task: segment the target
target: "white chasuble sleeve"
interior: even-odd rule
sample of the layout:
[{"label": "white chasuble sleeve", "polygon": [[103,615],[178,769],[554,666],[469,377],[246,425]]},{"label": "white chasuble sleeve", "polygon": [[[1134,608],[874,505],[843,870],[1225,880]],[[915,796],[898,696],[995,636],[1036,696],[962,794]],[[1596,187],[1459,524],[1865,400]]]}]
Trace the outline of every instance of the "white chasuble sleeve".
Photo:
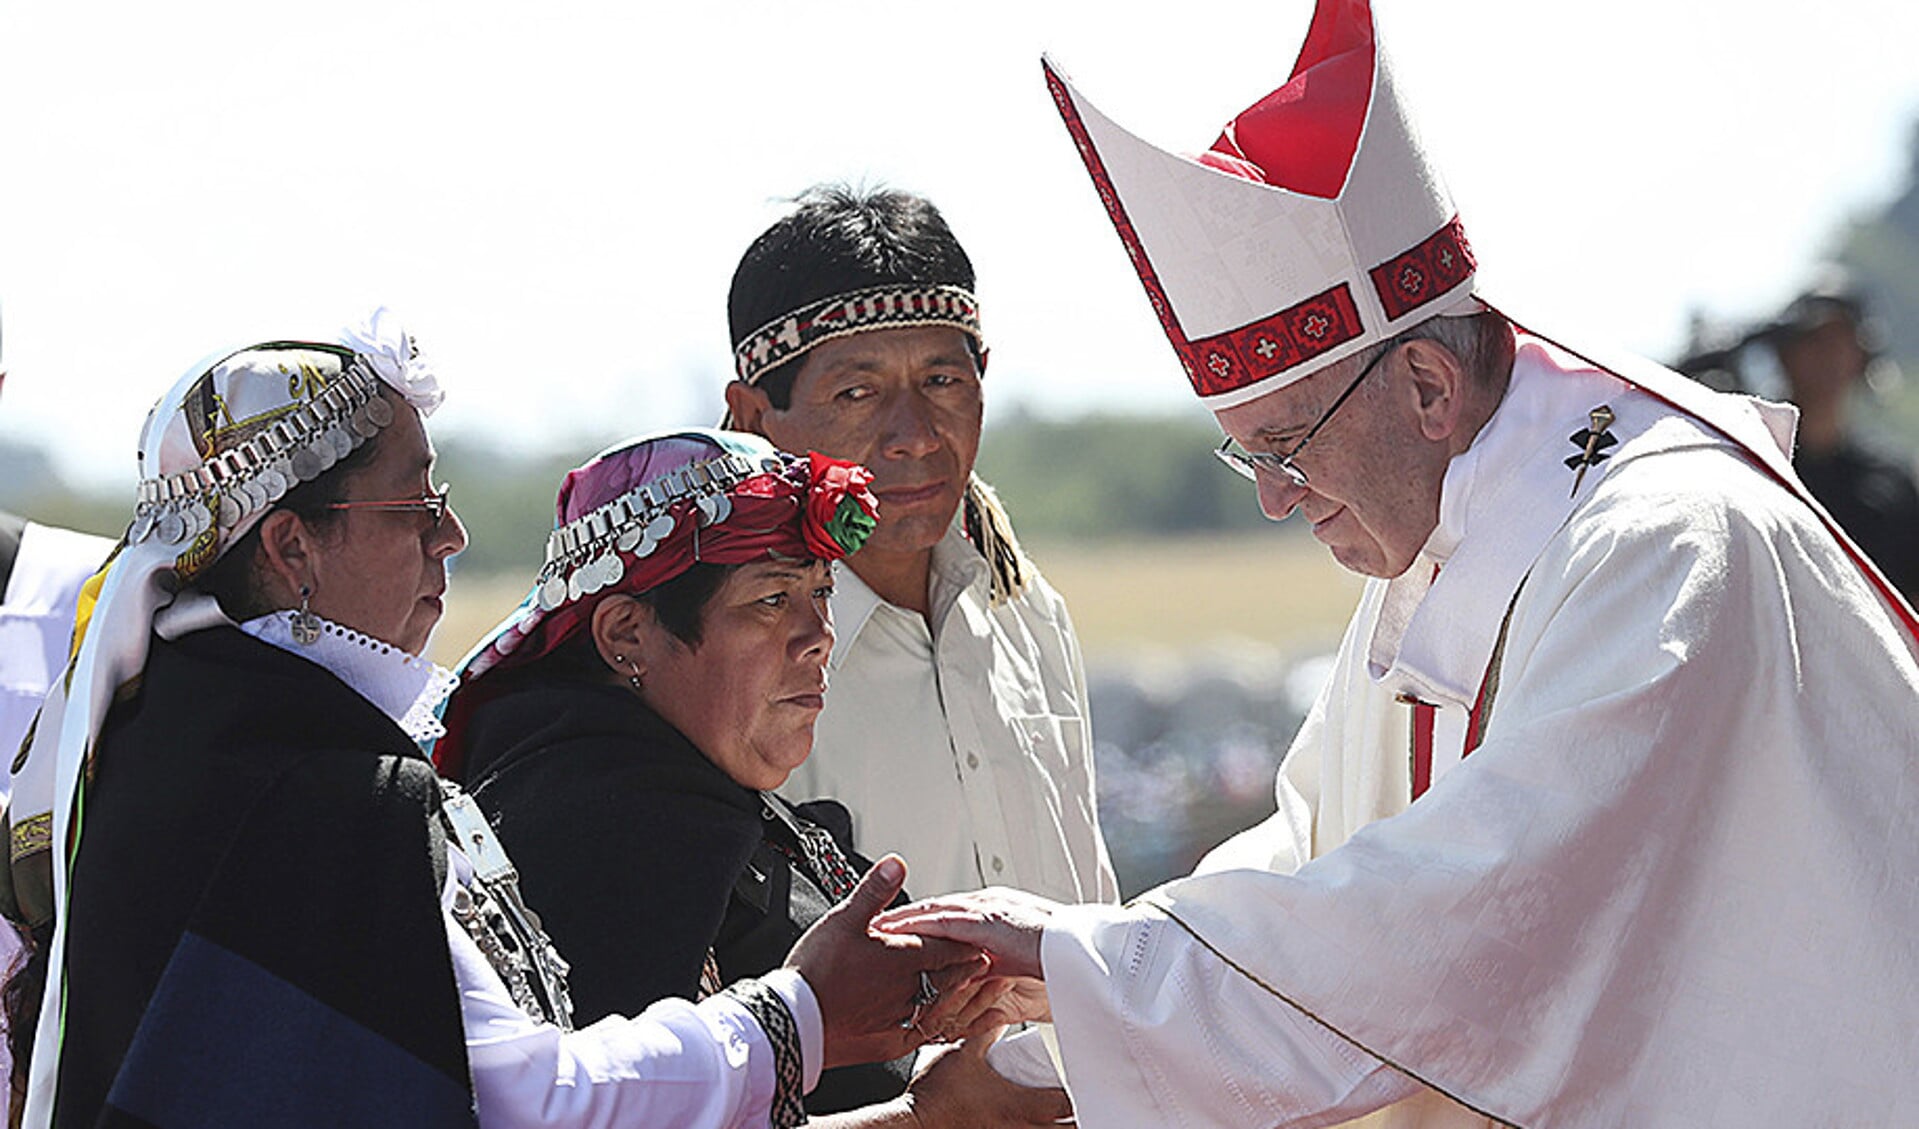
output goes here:
[{"label": "white chasuble sleeve", "polygon": [[1101,1129],[1173,1126],[1317,1127],[1336,1124],[1419,1092],[1423,1087],[1255,985],[1198,944],[1176,924],[1148,908],[1080,906],[1063,909],[1045,931],[1043,960],[1066,1076],[1080,1124]]}]

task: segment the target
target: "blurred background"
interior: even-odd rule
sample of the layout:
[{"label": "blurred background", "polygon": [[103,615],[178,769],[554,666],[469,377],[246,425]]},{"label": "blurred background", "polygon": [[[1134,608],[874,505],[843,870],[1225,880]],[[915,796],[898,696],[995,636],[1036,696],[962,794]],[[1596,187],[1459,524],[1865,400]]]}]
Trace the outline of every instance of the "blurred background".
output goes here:
[{"label": "blurred background", "polygon": [[[1087,652],[1106,833],[1128,894],[1183,870],[1209,845],[1270,812],[1273,769],[1314,694],[1358,588],[1302,530],[1261,521],[1248,488],[1211,459],[1218,430],[1191,398],[1044,92],[1036,59],[1044,49],[1113,117],[1172,150],[1203,150],[1230,116],[1286,79],[1310,2],[949,6],[745,1],[708,6],[337,1],[323,6],[213,3],[58,5],[21,0],[0,11],[0,343],[10,375],[0,406],[0,509],[111,535],[128,519],[138,430],[150,403],[197,358],[220,345],[320,334],[382,303],[405,315],[450,391],[434,433],[474,546],[460,559],[435,657],[452,662],[520,598],[537,563],[560,473],[622,434],[717,419],[729,362],[723,299],[736,257],[794,193],[821,179],[888,183],[933,197],[975,259],[993,354],[981,471],[998,486],[1034,556],[1071,605]],[[1781,396],[1762,331],[1830,264],[1842,264],[1883,328],[1883,348],[1853,416],[1876,444],[1910,463],[1919,421],[1919,315],[1919,6],[1881,0],[1544,5],[1524,0],[1376,0],[1383,37],[1476,247],[1486,285],[1553,324]]]}]

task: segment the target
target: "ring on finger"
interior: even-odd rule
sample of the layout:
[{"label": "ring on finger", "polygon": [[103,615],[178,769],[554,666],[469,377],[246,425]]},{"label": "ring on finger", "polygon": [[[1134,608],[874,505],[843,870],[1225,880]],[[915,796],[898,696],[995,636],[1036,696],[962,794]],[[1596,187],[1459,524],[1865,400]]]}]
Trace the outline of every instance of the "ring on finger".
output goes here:
[{"label": "ring on finger", "polygon": [[899,1023],[900,1029],[917,1029],[920,1018],[926,1008],[937,1002],[941,992],[923,969],[919,974],[919,986],[910,1001],[912,1008],[910,1015]]}]

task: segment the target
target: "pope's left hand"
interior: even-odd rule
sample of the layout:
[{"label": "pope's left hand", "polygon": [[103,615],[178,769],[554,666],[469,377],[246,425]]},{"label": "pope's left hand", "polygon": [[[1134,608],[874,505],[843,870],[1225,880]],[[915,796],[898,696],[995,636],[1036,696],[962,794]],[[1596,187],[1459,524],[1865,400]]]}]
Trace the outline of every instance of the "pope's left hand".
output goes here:
[{"label": "pope's left hand", "polygon": [[998,976],[1042,979],[1041,942],[1047,922],[1059,904],[1019,890],[997,887],[984,890],[925,900],[882,913],[872,921],[875,931],[946,939],[986,950],[992,958],[992,974]]}]

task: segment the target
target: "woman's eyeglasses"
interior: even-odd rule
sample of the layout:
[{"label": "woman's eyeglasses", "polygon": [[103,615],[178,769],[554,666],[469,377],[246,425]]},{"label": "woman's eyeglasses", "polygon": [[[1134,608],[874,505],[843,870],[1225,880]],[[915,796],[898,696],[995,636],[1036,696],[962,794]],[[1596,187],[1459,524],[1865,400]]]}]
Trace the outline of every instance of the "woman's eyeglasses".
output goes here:
[{"label": "woman's eyeglasses", "polygon": [[359,509],[397,511],[424,511],[432,517],[435,530],[441,526],[449,509],[450,484],[442,484],[438,489],[416,498],[385,500],[350,501],[331,503],[326,508],[330,510],[346,510]]}]

